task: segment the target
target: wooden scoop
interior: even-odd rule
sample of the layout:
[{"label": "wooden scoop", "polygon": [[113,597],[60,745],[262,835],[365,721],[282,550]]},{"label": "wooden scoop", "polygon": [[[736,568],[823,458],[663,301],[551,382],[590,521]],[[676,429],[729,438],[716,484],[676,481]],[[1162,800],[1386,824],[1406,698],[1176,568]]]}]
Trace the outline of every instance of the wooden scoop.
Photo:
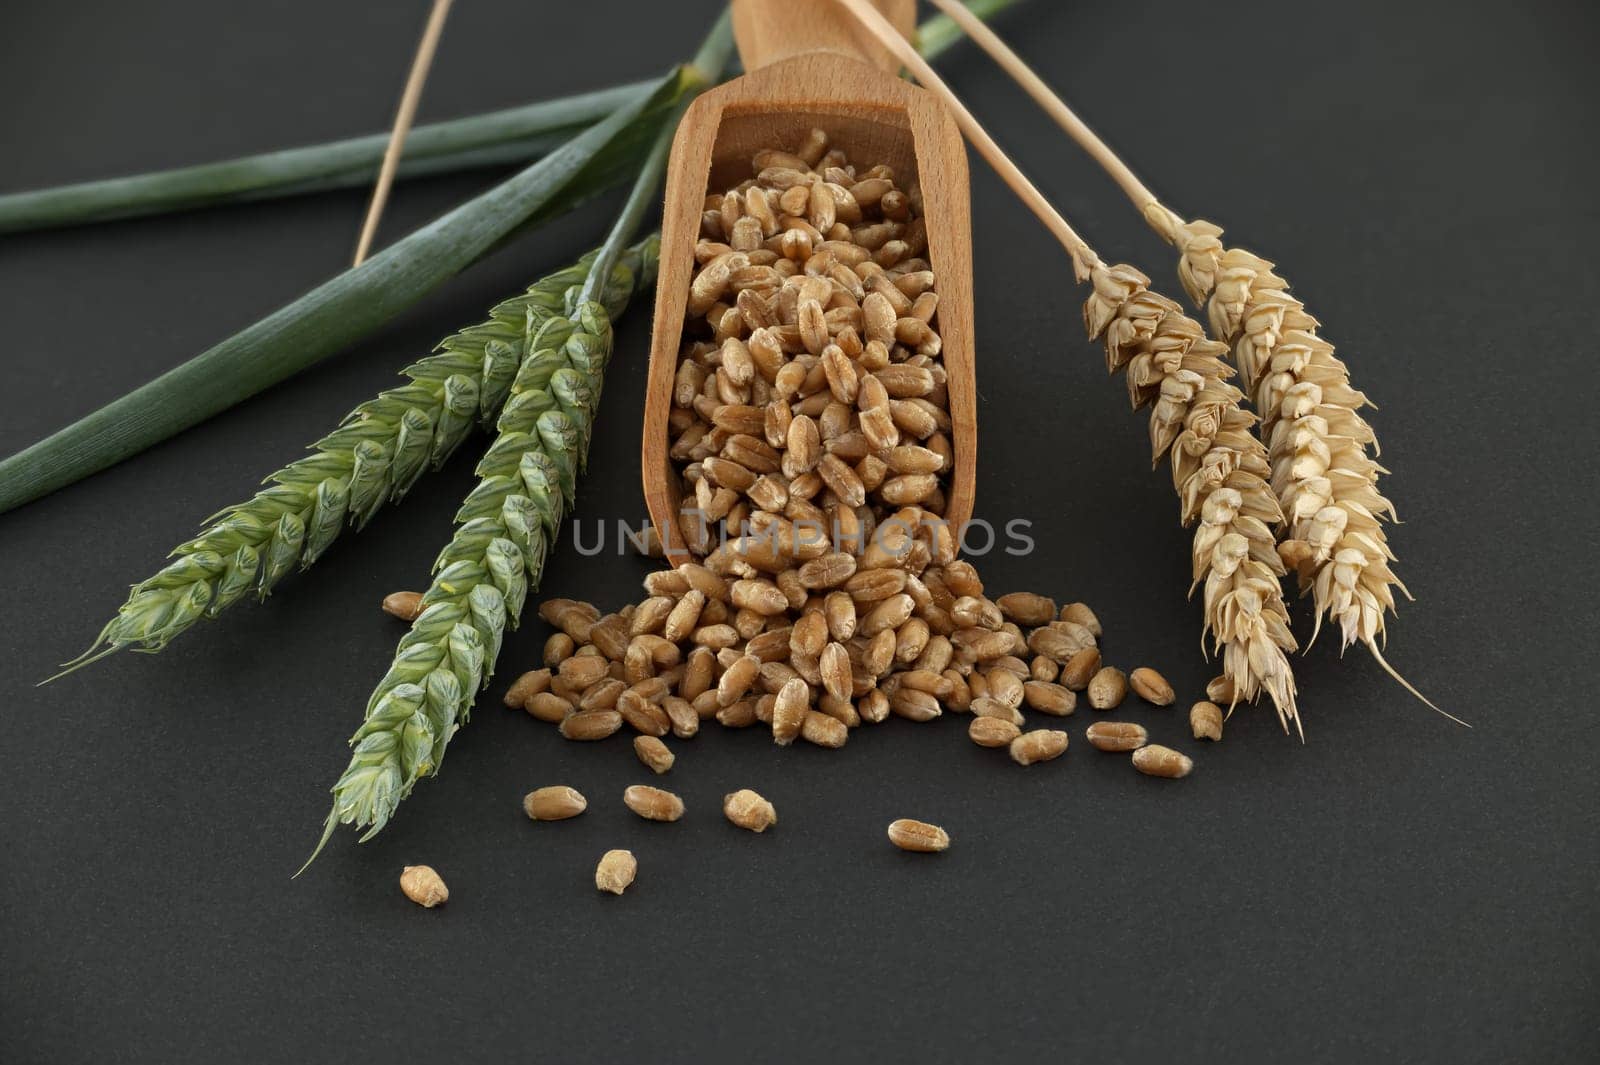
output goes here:
[{"label": "wooden scoop", "polygon": [[[833,0],[733,0],[733,32],[747,74],[700,96],[686,112],[675,136],[669,165],[642,444],[642,480],[647,506],[669,560],[676,566],[692,559],[679,529],[680,476],[669,456],[669,417],[703,205],[708,191],[730,188],[751,176],[751,156],[764,148],[794,149],[812,128],[819,128],[858,166],[889,164],[901,186],[921,185],[929,258],[940,299],[934,325],[941,337],[955,466],[948,473],[945,516],[958,535],[972,515],[975,483],[976,418],[968,171],[964,145],[955,121],[935,97],[895,75],[897,60]],[[872,0],[899,32],[908,37],[914,24],[915,0]]]}]

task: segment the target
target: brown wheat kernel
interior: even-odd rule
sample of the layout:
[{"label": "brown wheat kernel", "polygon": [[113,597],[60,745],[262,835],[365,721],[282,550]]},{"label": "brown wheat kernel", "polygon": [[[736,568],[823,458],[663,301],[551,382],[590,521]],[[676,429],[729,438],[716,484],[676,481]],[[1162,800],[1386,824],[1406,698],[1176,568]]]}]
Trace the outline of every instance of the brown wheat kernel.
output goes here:
[{"label": "brown wheat kernel", "polygon": [[1082,602],[1075,602],[1064,605],[1060,611],[1059,620],[1078,624],[1084,627],[1094,636],[1098,638],[1104,634],[1100,621],[1092,609]]},{"label": "brown wheat kernel", "polygon": [[975,568],[970,562],[959,560],[950,563],[943,567],[943,579],[952,596],[978,596],[983,594],[983,583]]},{"label": "brown wheat kernel", "polygon": [[684,804],[681,798],[669,791],[645,785],[631,785],[624,791],[623,801],[627,807],[644,819],[663,822],[676,822],[684,815]]},{"label": "brown wheat kernel", "polygon": [[605,679],[609,664],[606,658],[598,654],[575,654],[560,662],[557,672],[563,681],[580,691]]},{"label": "brown wheat kernel", "polygon": [[617,679],[607,679],[591,686],[583,692],[578,701],[578,710],[616,709],[618,700],[629,687],[624,681]]},{"label": "brown wheat kernel", "polygon": [[1135,750],[1144,746],[1149,738],[1144,726],[1133,722],[1115,721],[1098,721],[1091,724],[1086,733],[1087,741],[1098,750],[1112,752],[1123,752]]},{"label": "brown wheat kernel", "polygon": [[1009,743],[1009,752],[1012,759],[1019,764],[1025,766],[1040,762],[1053,760],[1066,752],[1069,742],[1068,732],[1057,730],[1033,730],[1021,734]]},{"label": "brown wheat kernel", "polygon": [[867,642],[861,653],[861,671],[873,678],[884,676],[892,668],[897,648],[896,632],[891,629],[885,629]]},{"label": "brown wheat kernel", "polygon": [[630,851],[623,849],[614,849],[606,852],[600,859],[595,872],[595,885],[598,890],[620,896],[633,882],[637,873],[637,860]]},{"label": "brown wheat kernel", "polygon": [[[691,633],[691,642],[697,646],[689,652],[693,655],[695,650],[709,650],[713,656],[724,649],[738,644],[743,638],[738,630],[728,620],[728,616],[725,605],[720,615],[723,620],[708,624],[703,624]],[[708,610],[703,613],[709,615],[712,611]]]},{"label": "brown wheat kernel", "polygon": [[989,688],[989,697],[1001,702],[1013,708],[1021,707],[1026,694],[1024,683],[1014,672],[997,664],[986,675]]},{"label": "brown wheat kernel", "polygon": [[972,742],[980,746],[993,748],[1009,746],[1021,733],[1020,727],[1010,720],[993,717],[978,716],[973,718],[969,724],[968,733]]},{"label": "brown wheat kernel", "polygon": [[806,613],[796,620],[791,629],[789,644],[791,653],[812,657],[820,656],[828,641],[829,635],[827,619],[821,610]]},{"label": "brown wheat kernel", "polygon": [[[1027,638],[1027,646],[1033,653],[1046,656],[1062,664],[1069,662],[1074,655],[1094,645],[1094,638],[1084,629],[1069,622],[1052,622],[1050,626],[1035,629]],[[1063,626],[1073,626],[1069,630]]]},{"label": "brown wheat kernel", "polygon": [[592,626],[601,618],[599,610],[592,604],[571,599],[558,598],[544,601],[539,608],[540,617],[555,628],[567,634],[578,644],[590,642]]},{"label": "brown wheat kernel", "polygon": [[537,693],[529,697],[524,706],[527,712],[536,719],[550,723],[558,724],[574,712],[575,708],[573,702],[547,691]]},{"label": "brown wheat kernel", "polygon": [[1132,761],[1135,769],[1146,775],[1168,778],[1179,778],[1187,776],[1192,770],[1193,762],[1189,757],[1173,749],[1159,745],[1148,745],[1133,752]]},{"label": "brown wheat kernel", "polygon": [[422,594],[414,591],[400,591],[388,594],[382,601],[382,609],[388,614],[406,621],[414,621],[422,612]]},{"label": "brown wheat kernel", "polygon": [[787,598],[773,582],[760,579],[741,579],[732,583],[729,595],[730,602],[736,607],[767,616],[784,614],[788,608]]},{"label": "brown wheat kernel", "polygon": [[[746,698],[725,707],[721,707],[714,710],[715,717],[719,724],[727,728],[747,728],[757,723],[757,700]],[[712,705],[716,705],[714,699]]]},{"label": "brown wheat kernel", "polygon": [[675,755],[660,739],[652,735],[639,735],[634,738],[633,745],[636,755],[640,761],[658,775],[668,772],[674,765]]},{"label": "brown wheat kernel", "polygon": [[967,678],[956,669],[948,668],[940,675],[950,682],[950,691],[940,699],[942,704],[952,712],[963,713],[970,711],[973,694]]},{"label": "brown wheat kernel", "polygon": [[947,850],[950,845],[950,837],[942,827],[911,819],[897,819],[888,826],[887,835],[893,845],[903,850],[915,852],[941,852]]},{"label": "brown wheat kernel", "polygon": [[1075,711],[1076,695],[1069,689],[1060,685],[1043,681],[1027,681],[1023,686],[1025,703],[1030,709],[1055,716],[1069,716]]},{"label": "brown wheat kernel", "polygon": [[699,619],[706,602],[705,596],[697,590],[689,589],[672,608],[663,622],[662,635],[667,639],[676,643],[685,640],[698,625]]},{"label": "brown wheat kernel", "polygon": [[1047,657],[1040,655],[1033,658],[1029,664],[1029,675],[1032,680],[1049,683],[1055,683],[1060,676],[1061,666]]},{"label": "brown wheat kernel", "polygon": [[937,698],[942,698],[951,692],[953,685],[949,678],[927,669],[911,669],[896,675],[902,688],[928,693]]},{"label": "brown wheat kernel", "polygon": [[405,866],[399,879],[400,887],[407,898],[425,908],[432,908],[447,902],[449,895],[448,890],[443,880],[432,867],[425,865]]},{"label": "brown wheat kernel", "polygon": [[560,720],[559,728],[563,737],[570,740],[583,741],[595,741],[605,739],[619,730],[623,722],[622,715],[615,711],[599,710],[573,713]]},{"label": "brown wheat kernel", "polygon": [[1220,707],[1210,701],[1198,701],[1191,707],[1189,719],[1193,737],[1198,740],[1221,741],[1225,716]]},{"label": "brown wheat kernel", "polygon": [[587,807],[587,801],[583,795],[571,787],[558,785],[539,788],[527,794],[523,800],[523,809],[529,818],[536,821],[551,821],[568,819],[583,813]]},{"label": "brown wheat kernel", "polygon": [[1144,700],[1156,706],[1168,706],[1175,700],[1175,693],[1170,683],[1157,671],[1148,667],[1141,667],[1132,671],[1127,680],[1129,687]]},{"label": "brown wheat kernel", "polygon": [[778,819],[774,806],[754,790],[742,789],[724,796],[723,810],[726,817],[732,824],[759,834],[777,823]]},{"label": "brown wheat kernel", "polygon": [[847,651],[841,643],[831,642],[824,649],[819,659],[818,666],[823,686],[828,693],[838,699],[850,698],[852,683],[851,665]]},{"label": "brown wheat kernel", "polygon": [[590,630],[590,640],[594,645],[606,658],[614,661],[622,658],[626,652],[628,641],[626,622],[617,615],[612,615],[594,623]]},{"label": "brown wheat kernel", "polygon": [[1235,686],[1231,677],[1224,675],[1213,678],[1207,685],[1206,692],[1208,700],[1218,704],[1227,704],[1231,706],[1236,702]]},{"label": "brown wheat kernel", "polygon": [[1096,672],[1087,685],[1087,695],[1090,706],[1097,710],[1112,709],[1120,705],[1126,694],[1127,688],[1126,678],[1122,671],[1114,667],[1106,666]]},{"label": "brown wheat kernel", "polygon": [[980,696],[972,699],[970,705],[970,712],[979,717],[990,717],[1010,722],[1020,727],[1024,724],[1024,718],[1019,710],[989,696]]},{"label": "brown wheat kernel", "polygon": [[812,696],[811,690],[804,680],[797,676],[786,681],[777,694],[774,702],[771,723],[774,742],[787,747],[800,734],[806,715],[809,710]]},{"label": "brown wheat kernel", "polygon": [[526,672],[517,678],[508,689],[504,697],[504,704],[509,708],[523,708],[531,697],[542,692],[548,691],[552,677],[550,669],[539,669]]},{"label": "brown wheat kernel", "polygon": [[807,711],[801,729],[801,738],[818,746],[830,748],[841,748],[848,740],[849,729],[845,724],[835,718],[817,711]]},{"label": "brown wheat kernel", "polygon": [[901,685],[889,696],[891,710],[895,715],[916,722],[926,722],[940,716],[942,711],[939,703],[934,695]]},{"label": "brown wheat kernel", "polygon": [[841,699],[824,692],[817,700],[817,710],[838,720],[849,728],[858,727],[861,723],[861,718],[855,707],[854,703],[849,699]]},{"label": "brown wheat kernel", "polygon": [[657,595],[638,604],[629,622],[629,630],[630,636],[659,633],[676,604],[671,597]]},{"label": "brown wheat kernel", "polygon": [[693,738],[698,732],[700,719],[693,706],[688,700],[678,696],[666,696],[660,704],[670,720],[673,735],[681,739]]},{"label": "brown wheat kernel", "polygon": [[849,640],[856,633],[857,619],[855,602],[851,596],[842,591],[830,593],[825,599],[823,609],[829,632],[833,639],[841,642]]},{"label": "brown wheat kernel", "polygon": [[623,692],[618,700],[615,708],[629,726],[642,735],[653,737],[665,736],[671,729],[671,719],[663,708],[647,700],[634,689],[628,689]]},{"label": "brown wheat kernel", "polygon": [[1088,647],[1074,654],[1062,667],[1058,680],[1062,685],[1074,691],[1082,691],[1086,689],[1091,679],[1101,669],[1101,654],[1096,647]]},{"label": "brown wheat kernel", "polygon": [[769,693],[761,696],[755,700],[754,707],[756,721],[766,725],[770,728],[773,717],[773,712],[776,702],[776,695]]},{"label": "brown wheat kernel", "polygon": [[789,654],[789,646],[792,629],[786,625],[778,628],[770,628],[752,637],[747,642],[743,653],[756,657],[763,665],[784,660]]},{"label": "brown wheat kernel", "polygon": [[724,672],[717,685],[717,700],[720,706],[726,708],[742,698],[759,676],[761,661],[753,655],[746,654],[735,660]]},{"label": "brown wheat kernel", "polygon": [[1043,625],[1055,619],[1056,609],[1055,601],[1045,596],[1024,592],[1016,592],[1001,596],[995,602],[1006,618],[1020,625],[1032,627]]},{"label": "brown wheat kernel", "polygon": [[890,713],[890,706],[887,694],[880,689],[873,688],[858,699],[856,703],[857,715],[861,721],[870,724],[879,724],[886,720]]},{"label": "brown wheat kernel", "polygon": [[557,667],[574,653],[576,645],[572,637],[563,632],[558,632],[551,635],[545,642],[543,653],[543,659],[545,666],[553,669]]},{"label": "brown wheat kernel", "polygon": [[1010,653],[1013,647],[1012,635],[1003,631],[994,631],[977,628],[961,628],[952,634],[952,639],[958,648],[964,651],[977,661],[989,661]]},{"label": "brown wheat kernel", "polygon": [[857,630],[859,635],[871,637],[890,629],[896,629],[910,618],[916,604],[911,596],[903,593],[890,596],[875,604],[860,621]]}]

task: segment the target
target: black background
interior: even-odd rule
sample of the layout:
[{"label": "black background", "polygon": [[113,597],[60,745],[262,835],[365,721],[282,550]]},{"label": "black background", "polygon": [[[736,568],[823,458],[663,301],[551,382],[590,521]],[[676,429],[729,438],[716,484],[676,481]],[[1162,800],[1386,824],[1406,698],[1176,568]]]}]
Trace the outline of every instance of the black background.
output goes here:
[{"label": "black background", "polygon": [[[1032,3],[1005,15],[999,26],[1179,211],[1214,219],[1281,266],[1376,402],[1402,575],[1418,598],[1393,625],[1392,661],[1475,730],[1454,727],[1406,696],[1358,649],[1341,661],[1325,637],[1298,666],[1309,743],[1286,739],[1267,709],[1242,710],[1184,783],[1148,780],[1082,744],[1083,711],[1065,760],[1025,772],[966,741],[960,719],[863,731],[841,752],[775,748],[757,732],[712,732],[684,745],[670,779],[691,812],[675,827],[641,823],[617,799],[643,773],[624,742],[578,746],[497,705],[505,677],[531,665],[546,632],[536,620],[507,640],[500,683],[390,829],[364,847],[345,831],[304,878],[288,879],[314,842],[350,731],[402,628],[376,610],[384,592],[421,585],[470,476],[473,448],[272,600],[193,631],[157,659],[128,654],[42,690],[31,684],[88,642],[130,582],[438,338],[595,241],[612,200],[507,247],[347,354],[92,480],[0,519],[0,700],[6,720],[0,879],[0,1057],[16,1062],[460,1060],[641,1061],[1073,1060],[1563,1062],[1595,1059],[1597,1028],[1594,409],[1597,281],[1594,13],[1579,3]],[[0,181],[8,190],[170,166],[383,128],[427,4],[11,2],[0,73]],[[1066,258],[980,162],[973,163],[982,430],[979,516],[1034,520],[1037,553],[982,563],[993,591],[1032,588],[1097,608],[1111,661],[1164,669],[1188,704],[1207,677],[1167,472],[1148,472],[1144,426],[1083,336]],[[350,193],[0,240],[0,453],[10,453],[244,326],[344,265],[366,198]],[[644,76],[693,51],[716,3],[465,3],[452,14],[422,110],[430,120]],[[940,62],[946,75],[1107,258],[1135,260],[1175,295],[1173,260],[1113,189],[976,51],[963,45]],[[580,516],[638,519],[637,446],[648,315],[623,324]],[[649,565],[635,558],[582,559],[565,544],[543,590],[620,606]],[[382,229],[390,240],[494,180],[483,173],[402,186]],[[519,811],[523,792],[559,781],[590,795],[583,819],[536,828]],[[756,786],[781,810],[777,830],[752,838],[721,820],[721,794]],[[882,830],[897,815],[942,822],[956,842],[941,858],[894,852]],[[394,886],[401,865],[438,866],[454,893],[443,911],[419,911]],[[590,871],[612,846],[632,847],[642,870],[625,898],[598,897]],[[1192,749],[1179,711],[1130,710],[1162,739]]]}]

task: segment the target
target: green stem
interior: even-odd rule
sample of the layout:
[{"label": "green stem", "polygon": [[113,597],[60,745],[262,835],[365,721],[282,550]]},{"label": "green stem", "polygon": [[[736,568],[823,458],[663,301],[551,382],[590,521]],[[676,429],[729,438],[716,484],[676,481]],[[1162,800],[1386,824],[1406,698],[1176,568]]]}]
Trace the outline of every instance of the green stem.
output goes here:
[{"label": "green stem", "polygon": [[340,351],[431,291],[524,225],[545,219],[602,186],[608,176],[636,171],[642,146],[651,142],[680,99],[706,87],[698,73],[679,68],[663,79],[648,99],[624,106],[544,159],[173,370],[0,463],[0,513],[47,494],[139,452]]},{"label": "green stem", "polygon": [[[0,234],[108,221],[211,206],[368,185],[375,179],[390,134],[377,133],[316,145],[280,150],[212,163],[0,196]],[[518,162],[542,156],[616,110],[647,98],[656,83],[645,81],[417,127],[408,136],[397,177],[411,178],[468,168]]]},{"label": "green stem", "polygon": [[596,257],[594,267],[577,297],[578,304],[598,300],[602,278],[608,277],[616,260],[622,253],[626,244],[638,230],[646,213],[659,198],[661,185],[680,112],[673,120],[664,126],[647,158],[623,208]]},{"label": "green stem", "polygon": [[[932,17],[919,25],[916,40],[919,50],[925,58],[931,61],[965,37],[957,23],[945,15],[941,14]],[[1019,0],[962,0],[977,17],[986,21],[1002,11],[1016,4]]]},{"label": "green stem", "polygon": [[[375,178],[390,134],[384,132],[186,167],[0,195],[0,234],[94,223],[369,185]],[[410,133],[397,175],[403,179],[526,162],[539,158],[615,110],[646,97],[654,83],[639,81],[595,91],[419,126]],[[962,38],[959,28],[946,16],[937,15],[920,24],[917,41],[924,56],[932,60]],[[986,20],[1019,0],[966,0],[969,8]],[[695,66],[706,73],[714,68],[697,60]]]}]

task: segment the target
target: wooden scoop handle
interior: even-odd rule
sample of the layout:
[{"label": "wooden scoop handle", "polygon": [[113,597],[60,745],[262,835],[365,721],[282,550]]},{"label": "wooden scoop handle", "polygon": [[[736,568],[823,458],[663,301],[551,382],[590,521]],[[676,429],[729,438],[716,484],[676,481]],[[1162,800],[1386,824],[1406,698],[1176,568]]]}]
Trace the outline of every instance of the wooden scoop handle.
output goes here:
[{"label": "wooden scoop handle", "polygon": [[[739,56],[747,73],[794,55],[815,52],[834,52],[858,59],[893,73],[901,65],[890,49],[882,45],[836,0],[732,0],[733,29]],[[914,30],[916,0],[869,0],[907,40]]]}]

